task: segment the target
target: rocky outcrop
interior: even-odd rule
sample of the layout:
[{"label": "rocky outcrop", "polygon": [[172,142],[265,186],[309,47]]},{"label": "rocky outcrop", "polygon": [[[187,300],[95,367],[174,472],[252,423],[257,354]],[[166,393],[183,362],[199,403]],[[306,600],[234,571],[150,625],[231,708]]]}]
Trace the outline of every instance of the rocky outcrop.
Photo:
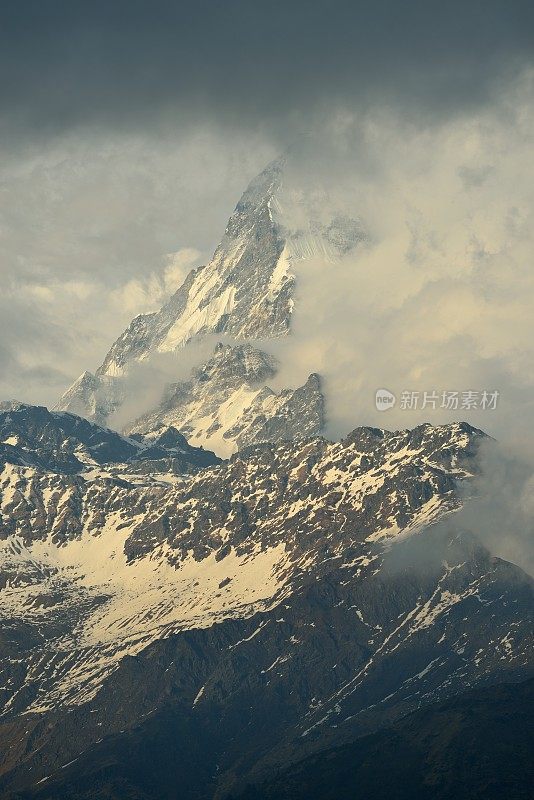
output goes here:
[{"label": "rocky outcrop", "polygon": [[298,439],[318,435],[322,430],[324,423],[324,402],[318,375],[312,375],[303,387],[275,392],[265,382],[275,376],[278,364],[274,358],[250,345],[231,346],[222,344],[216,346],[213,357],[209,361],[193,371],[189,380],[168,385],[160,406],[125,428],[128,434],[139,433],[149,437],[170,424],[183,432],[192,443],[209,447],[224,456],[253,443]]}]

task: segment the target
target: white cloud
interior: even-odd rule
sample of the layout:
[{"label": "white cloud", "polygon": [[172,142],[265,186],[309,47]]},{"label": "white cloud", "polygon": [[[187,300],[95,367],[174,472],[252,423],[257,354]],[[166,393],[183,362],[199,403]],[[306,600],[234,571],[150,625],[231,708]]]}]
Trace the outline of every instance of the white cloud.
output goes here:
[{"label": "white cloud", "polygon": [[166,265],[161,272],[152,272],[145,277],[132,279],[110,292],[109,303],[122,313],[127,313],[131,318],[139,314],[157,311],[161,306],[182,284],[189,271],[200,263],[200,252],[192,248],[185,248],[166,255]]},{"label": "white cloud", "polygon": [[[533,450],[534,393],[534,167],[531,156],[534,142],[534,98],[531,76],[501,98],[500,104],[476,116],[424,130],[409,128],[388,115],[344,125],[342,138],[327,139],[328,148],[312,143],[314,174],[309,172],[310,154],[295,160],[286,187],[287,211],[296,196],[305,203],[317,195],[318,183],[333,215],[340,207],[362,220],[369,233],[369,243],[336,265],[322,258],[294,262],[298,285],[292,340],[272,346],[286,367],[279,377],[279,385],[296,384],[313,370],[325,375],[330,435],[339,437],[359,423],[406,429],[424,421],[439,423],[463,418],[502,438],[529,438]],[[396,408],[385,413],[375,411],[374,391],[382,386],[394,391],[499,390],[500,399],[497,411],[409,411]]]}]

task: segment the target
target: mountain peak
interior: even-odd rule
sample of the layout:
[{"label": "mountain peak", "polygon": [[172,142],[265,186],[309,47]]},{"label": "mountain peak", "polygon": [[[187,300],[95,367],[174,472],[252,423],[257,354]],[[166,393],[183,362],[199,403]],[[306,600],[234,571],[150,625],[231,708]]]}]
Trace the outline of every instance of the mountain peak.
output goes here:
[{"label": "mountain peak", "polygon": [[[232,213],[219,246],[208,264],[191,270],[182,285],[158,312],[136,316],[110,349],[95,375],[86,371],[61,398],[56,408],[87,415],[102,424],[121,406],[127,394],[124,381],[134,363],[148,362],[162,352],[179,355],[184,347],[212,336],[221,336],[212,356],[192,376],[193,384],[209,380],[213,398],[200,400],[195,388],[191,397],[183,382],[170,385],[159,407],[143,417],[154,425],[184,425],[182,432],[211,447],[215,432],[221,454],[228,454],[235,447],[264,436],[311,435],[319,432],[323,417],[323,399],[319,400],[321,385],[319,376],[313,372],[304,387],[275,394],[266,384],[277,371],[276,361],[253,344],[258,341],[283,338],[290,334],[295,290],[294,263],[318,255],[329,260],[340,258],[367,241],[361,221],[320,207],[324,194],[316,191],[310,199],[300,186],[286,186],[288,170],[294,180],[295,170],[289,168],[295,155],[287,154],[272,161],[249,184]],[[293,421],[283,425],[281,406]],[[302,421],[299,426],[293,411],[299,407]],[[256,431],[252,439],[243,431]],[[192,418],[193,409],[202,416]],[[233,401],[227,391],[232,388]],[[304,407],[310,401],[309,413]]]}]

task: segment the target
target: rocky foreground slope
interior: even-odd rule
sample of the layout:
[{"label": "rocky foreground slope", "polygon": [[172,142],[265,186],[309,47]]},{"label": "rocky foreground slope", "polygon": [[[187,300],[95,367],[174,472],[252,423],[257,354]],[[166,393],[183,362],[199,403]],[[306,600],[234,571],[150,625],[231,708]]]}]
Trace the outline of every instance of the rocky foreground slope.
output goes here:
[{"label": "rocky foreground slope", "polygon": [[500,800],[504,797],[529,800],[534,782],[534,763],[531,744],[534,731],[534,679],[518,684],[486,687],[411,714],[389,727],[344,746],[308,757],[264,784],[248,787],[238,800],[338,800],[351,797],[370,797],[375,800]]},{"label": "rocky foreground slope", "polygon": [[[0,494],[1,572],[0,787],[5,796],[77,797],[209,798],[236,792],[312,752],[351,741],[415,709],[457,694],[469,687],[524,679],[532,670],[532,581],[516,567],[491,556],[470,532],[454,528],[454,515],[477,467],[477,451],[487,438],[465,423],[395,432],[360,427],[339,443],[318,439],[249,446],[228,461],[199,468],[141,474],[129,462],[109,464],[94,454],[119,445],[114,433],[91,426],[93,445],[68,435],[62,445],[55,435],[39,439],[39,462],[29,459],[32,414],[48,411],[6,411]],[[127,753],[140,753],[152,737],[161,742],[159,762],[141,774]],[[95,463],[71,469],[71,455],[83,462],[88,452]],[[68,416],[69,433],[91,424]],[[58,469],[58,453],[66,454],[68,469]],[[136,447],[135,441],[119,437],[122,448]],[[28,433],[17,414],[28,414]],[[64,426],[64,415],[51,417]]]}]

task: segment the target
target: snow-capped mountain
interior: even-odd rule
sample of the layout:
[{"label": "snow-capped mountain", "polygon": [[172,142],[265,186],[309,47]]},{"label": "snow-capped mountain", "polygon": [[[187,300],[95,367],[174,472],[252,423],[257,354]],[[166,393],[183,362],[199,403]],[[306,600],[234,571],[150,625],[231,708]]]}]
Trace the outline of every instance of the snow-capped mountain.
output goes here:
[{"label": "snow-capped mountain", "polygon": [[[123,403],[127,392],[125,382],[132,364],[146,362],[159,353],[180,353],[181,349],[208,336],[219,335],[236,342],[234,356],[229,353],[230,343],[222,351],[216,347],[212,357],[193,372],[187,386],[198,382],[198,376],[213,373],[214,365],[219,377],[210,386],[210,406],[223,409],[220,414],[213,414],[202,399],[195,405],[197,396],[204,394],[202,385],[184,389],[184,383],[169,387],[159,408],[146,409],[142,432],[146,433],[169,421],[169,404],[173,405],[172,420],[184,433],[207,447],[219,447],[219,454],[224,455],[252,441],[262,441],[267,432],[271,442],[288,436],[288,427],[280,423],[280,408],[302,406],[302,395],[309,395],[310,414],[294,415],[289,434],[307,436],[320,432],[323,403],[318,398],[319,386],[315,379],[299,389],[293,402],[290,388],[277,397],[265,382],[277,372],[274,359],[256,348],[258,341],[284,337],[290,332],[295,290],[294,262],[320,254],[334,260],[366,242],[366,235],[359,220],[339,215],[323,220],[318,210],[297,192],[281,194],[286,159],[281,158],[271,163],[247,188],[230,219],[221,242],[209,264],[191,271],[180,288],[158,312],[137,316],[114,344],[95,374],[84,372],[59,401],[57,409],[82,415],[106,425]],[[256,364],[258,360],[264,362],[261,376]],[[244,343],[248,343],[247,358],[242,357]],[[233,384],[233,397],[226,392],[229,384]],[[214,425],[213,435],[203,435]],[[222,392],[217,394],[218,384],[222,385]]]},{"label": "snow-capped mountain", "polygon": [[[467,686],[519,679],[531,669],[532,627],[532,582],[516,567],[491,557],[470,534],[456,530],[432,543],[433,561],[418,570],[414,554],[403,558],[403,548],[423,548],[437,521],[453,518],[477,465],[477,450],[485,435],[465,424],[396,432],[361,427],[337,444],[320,439],[249,446],[226,462],[152,483],[130,476],[130,462],[118,467],[119,479],[100,474],[99,442],[112,434],[75,417],[53,414],[59,427],[66,417],[70,430],[93,429],[93,444],[84,444],[99,468],[50,470],[59,448],[55,433],[39,438],[41,467],[5,457],[0,482],[2,665],[2,791],[34,788],[28,797],[85,797],[78,783],[85,761],[95,758],[100,770],[99,743],[120,747],[152,725],[181,742],[181,757],[164,765],[184,787],[184,797],[211,797],[311,750],[359,735],[415,708],[458,693]],[[8,414],[2,431],[23,452],[35,436],[15,414],[32,413],[21,408]],[[187,790],[187,768],[191,760],[204,762],[193,787]],[[77,436],[59,450],[78,454]],[[127,456],[133,440],[118,437]]]},{"label": "snow-capped mountain", "polygon": [[105,427],[111,415],[120,408],[125,399],[126,391],[122,381],[112,377],[95,375],[86,370],[79,377],[62,396],[54,408],[58,411],[63,411],[85,417]]},{"label": "snow-capped mountain", "polygon": [[[325,414],[320,375],[312,373],[303,386],[275,391],[279,363],[265,342],[290,335],[295,291],[294,264],[317,255],[334,263],[368,242],[359,220],[325,213],[321,198],[284,190],[285,163],[278,159],[254,180],[240,200],[211,263],[193,271],[161,311],[136,318],[114,344],[96,374],[83,373],[53,411],[13,402],[0,405],[0,794],[13,800],[110,800],[225,800],[330,747],[340,748],[410,714],[474,689],[521,681],[532,675],[534,582],[516,566],[491,556],[474,531],[464,530],[456,517],[480,469],[479,448],[496,446],[483,432],[463,423],[392,432],[361,426],[339,442],[321,438]],[[126,415],[134,373],[162,353],[192,356],[201,342],[203,355],[189,373],[179,368],[156,406],[132,413],[120,434],[104,426]]]},{"label": "snow-capped mountain", "polygon": [[230,455],[236,444],[238,448],[260,441],[290,440],[320,434],[324,423],[324,403],[319,376],[312,373],[303,387],[275,392],[265,382],[275,376],[278,364],[273,357],[249,345],[228,345],[218,344],[215,348],[212,358],[198,369],[194,369],[189,380],[168,385],[159,407],[126,426],[126,432],[154,436],[163,427],[171,425],[183,432],[192,443],[212,448],[224,456]]},{"label": "snow-capped mountain", "polygon": [[289,262],[284,253],[284,240],[271,212],[271,203],[282,177],[282,162],[278,160],[267,167],[247,188],[230,219],[221,242],[209,264],[190,272],[183,284],[159,312],[135,318],[129,327],[111,348],[97,374],[114,377],[122,374],[130,361],[146,359],[152,351],[166,352],[178,350],[198,335],[224,333],[237,339],[258,339],[282,336],[288,332],[292,301],[293,279],[289,271]]}]

